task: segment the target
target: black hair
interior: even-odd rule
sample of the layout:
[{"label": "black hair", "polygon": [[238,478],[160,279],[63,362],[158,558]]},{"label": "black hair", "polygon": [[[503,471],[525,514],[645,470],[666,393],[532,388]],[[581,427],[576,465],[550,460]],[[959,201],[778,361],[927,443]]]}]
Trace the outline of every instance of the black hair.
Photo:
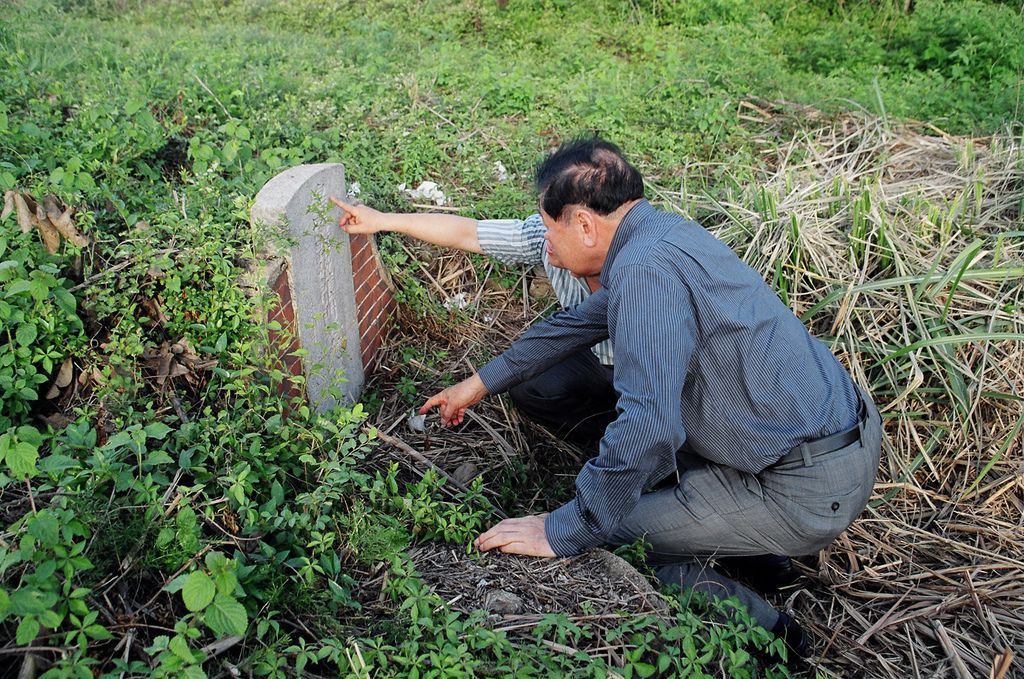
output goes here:
[{"label": "black hair", "polygon": [[552,219],[559,220],[566,205],[582,205],[603,216],[609,214],[627,202],[642,198],[644,194],[643,178],[639,171],[627,161],[618,147],[612,143],[595,136],[584,138],[578,138],[562,145],[537,167],[535,182],[542,208]]}]

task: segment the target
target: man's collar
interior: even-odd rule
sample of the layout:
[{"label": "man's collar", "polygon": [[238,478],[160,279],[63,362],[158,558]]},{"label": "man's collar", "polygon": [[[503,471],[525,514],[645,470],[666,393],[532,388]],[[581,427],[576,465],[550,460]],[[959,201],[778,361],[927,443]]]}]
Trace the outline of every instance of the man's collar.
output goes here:
[{"label": "man's collar", "polygon": [[640,199],[623,217],[615,232],[599,276],[602,287],[607,287],[611,269],[617,255],[625,245],[639,226],[655,209],[646,199]]}]

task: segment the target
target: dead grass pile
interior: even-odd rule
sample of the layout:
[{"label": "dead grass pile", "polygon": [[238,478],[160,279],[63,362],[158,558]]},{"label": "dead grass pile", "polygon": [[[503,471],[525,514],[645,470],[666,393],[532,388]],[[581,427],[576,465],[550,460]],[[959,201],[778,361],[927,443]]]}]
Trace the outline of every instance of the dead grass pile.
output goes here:
[{"label": "dead grass pile", "polygon": [[[1024,405],[1024,165],[1020,137],[1009,133],[974,139],[952,137],[932,128],[895,127],[865,116],[848,116],[799,131],[780,146],[779,131],[792,125],[789,115],[756,107],[763,116],[763,158],[751,168],[692,167],[678,187],[651,185],[657,203],[703,222],[764,276],[814,333],[829,344],[859,382],[868,387],[882,411],[888,439],[875,495],[861,519],[806,569],[806,578],[776,603],[790,605],[815,636],[820,669],[839,676],[1011,676],[1024,654],[1024,460],[1021,441]],[[476,268],[465,255],[432,253],[427,259],[417,255],[425,289],[440,303],[461,295],[470,305],[449,312],[448,322],[404,322],[370,388],[383,395],[379,426],[388,432],[401,428],[414,399],[393,388],[399,379],[413,379],[417,397],[432,394],[446,377],[458,379],[550,309],[550,299],[530,297],[530,271],[512,285],[493,285],[495,265]],[[492,500],[511,514],[550,509],[570,493],[573,475],[587,455],[521,419],[496,398],[476,408],[473,423],[454,433],[429,424],[425,433],[404,433],[416,450],[449,472],[468,462],[485,477]],[[522,489],[524,496],[501,495],[502,486]]]},{"label": "dead grass pile", "polygon": [[[1024,459],[1021,442],[1024,407],[1024,163],[1020,137],[1008,133],[976,140],[889,126],[876,119],[855,115],[795,135],[750,182],[721,182],[705,191],[658,191],[669,204],[697,216],[769,280],[815,335],[826,340],[860,383],[868,386],[883,413],[888,439],[875,496],[861,520],[822,555],[808,587],[794,593],[792,604],[819,637],[824,666],[844,675],[869,662],[870,673],[881,676],[1005,676],[1010,657],[1024,654]],[[764,142],[770,148],[774,134],[768,129]]]}]

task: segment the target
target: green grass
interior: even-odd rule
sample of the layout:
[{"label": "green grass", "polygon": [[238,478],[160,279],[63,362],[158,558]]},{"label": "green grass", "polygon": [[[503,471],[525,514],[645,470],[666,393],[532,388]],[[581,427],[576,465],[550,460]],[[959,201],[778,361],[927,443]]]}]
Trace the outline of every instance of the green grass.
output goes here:
[{"label": "green grass", "polygon": [[[557,620],[525,641],[490,632],[476,619],[445,612],[397,554],[413,536],[467,541],[487,509],[424,480],[403,479],[367,464],[362,407],[318,416],[276,395],[283,373],[267,359],[267,330],[250,322],[262,300],[248,298],[236,283],[243,260],[257,256],[276,236],[248,225],[248,205],[261,186],[279,171],[303,162],[342,162],[368,202],[385,209],[408,209],[396,187],[432,178],[468,216],[510,217],[532,212],[531,169],[549,146],[577,134],[597,130],[622,145],[657,187],[700,184],[720,198],[763,158],[757,108],[780,99],[834,113],[862,109],[890,119],[917,118],[951,133],[991,133],[1021,120],[1024,20],[1010,3],[921,1],[909,16],[890,3],[710,0],[577,3],[563,0],[442,2],[232,0],[218,3],[111,0],[5,2],[0,35],[0,189],[50,194],[77,208],[76,224],[93,242],[85,252],[66,244],[52,258],[9,217],[1,223],[0,250],[1,320],[11,340],[0,351],[0,376],[13,375],[1,409],[0,486],[12,499],[0,541],[0,635],[20,646],[52,646],[50,676],[136,675],[199,676],[224,669],[202,649],[216,637],[245,633],[247,642],[226,655],[260,676],[375,670],[382,676],[405,676],[411,666],[454,677],[469,672],[605,675],[605,659],[552,651],[593,634]],[[707,629],[696,611],[683,608],[669,622],[626,618],[615,632],[635,657],[636,674],[692,665],[699,649],[708,673],[756,672],[748,653],[772,642],[745,622]],[[144,354],[180,339],[217,365],[161,388]],[[907,273],[861,287],[914,285],[923,297],[1003,271],[993,268]],[[790,248],[774,278],[783,295],[799,286],[790,269],[808,264],[795,219],[785,235]],[[51,402],[37,392],[68,355],[78,387]],[[894,362],[913,350],[997,337],[941,334],[885,355]],[[389,561],[389,587],[369,593],[360,588],[375,561]],[[135,649],[124,663],[118,645],[131,628],[116,621],[136,613]],[[73,421],[67,428],[39,419],[59,413]],[[509,182],[495,179],[495,160],[509,168]],[[774,208],[764,192],[759,209],[768,216]],[[700,648],[664,641],[695,638]],[[155,300],[166,319],[152,318]]]}]

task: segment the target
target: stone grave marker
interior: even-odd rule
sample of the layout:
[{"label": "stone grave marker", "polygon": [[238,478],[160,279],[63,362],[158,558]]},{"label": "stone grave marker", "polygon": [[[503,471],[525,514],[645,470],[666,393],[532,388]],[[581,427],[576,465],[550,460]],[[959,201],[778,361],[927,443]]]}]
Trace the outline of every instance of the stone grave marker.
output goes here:
[{"label": "stone grave marker", "polygon": [[[281,365],[290,375],[306,375],[305,394],[311,405],[321,411],[330,408],[338,401],[331,387],[340,388],[340,400],[347,404],[358,400],[367,374],[373,369],[395,305],[389,278],[380,261],[373,236],[348,235],[337,226],[340,210],[327,200],[332,196],[346,199],[344,168],[341,164],[312,164],[293,167],[272,178],[257,194],[250,215],[252,223],[282,228],[293,244],[284,251],[268,252],[255,272],[276,296],[275,306],[268,311],[267,320],[279,323],[282,330],[270,330],[271,343],[279,353]],[[300,347],[308,352],[303,359],[292,354]],[[299,392],[293,383],[284,387],[294,394]]]}]

